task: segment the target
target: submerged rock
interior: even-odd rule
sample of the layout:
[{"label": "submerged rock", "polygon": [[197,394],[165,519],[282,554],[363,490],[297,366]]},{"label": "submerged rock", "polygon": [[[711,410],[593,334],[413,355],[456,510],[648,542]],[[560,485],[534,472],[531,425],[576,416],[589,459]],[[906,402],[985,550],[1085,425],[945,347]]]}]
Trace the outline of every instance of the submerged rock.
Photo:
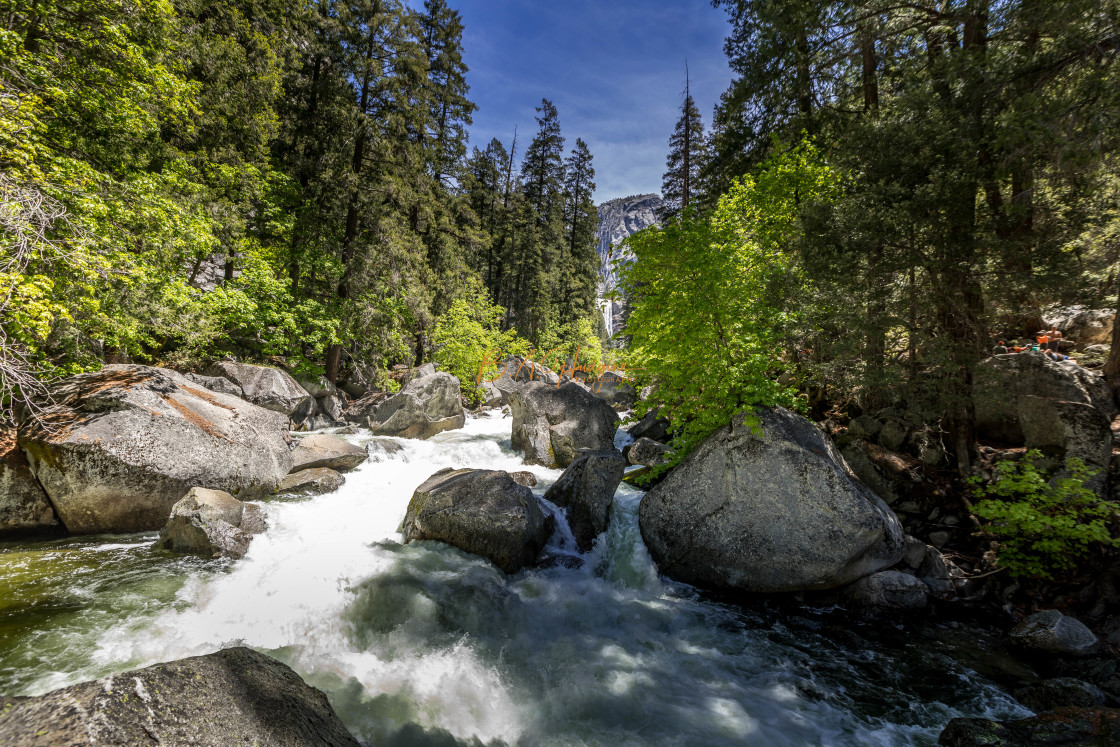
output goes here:
[{"label": "submerged rock", "polygon": [[1086,656],[1095,653],[1099,647],[1099,640],[1085,625],[1075,618],[1067,616],[1054,609],[1049,609],[1032,614],[1013,628],[1010,633],[1011,640],[1023,648],[1043,653],[1076,656]]},{"label": "submerged rock", "polygon": [[404,446],[398,442],[388,438],[376,438],[366,442],[366,448],[371,460],[377,462],[385,461],[387,458],[404,450]]},{"label": "submerged rock", "polygon": [[314,414],[317,408],[315,400],[309,392],[299,385],[293,377],[284,371],[274,368],[227,361],[221,361],[214,364],[206,371],[206,375],[224,378],[234,383],[242,390],[244,399],[267,409],[282,413],[297,423]]},{"label": "submerged rock", "polygon": [[299,439],[292,451],[293,464],[292,473],[315,468],[328,468],[340,472],[355,469],[368,459],[368,452],[364,449],[336,436],[325,434],[316,434]]},{"label": "submerged rock", "polygon": [[266,529],[262,511],[257,506],[244,504],[223,491],[196,488],[173,506],[170,517],[154,547],[158,549],[181,554],[192,554],[207,557],[242,558],[247,551],[253,535]]},{"label": "submerged rock", "polygon": [[325,468],[311,468],[291,473],[282,481],[276,491],[276,495],[307,494],[323,494],[335,492],[344,484],[345,478],[333,469]]},{"label": "submerged rock", "polygon": [[17,447],[16,428],[10,424],[0,423],[0,537],[50,530],[59,527],[59,521],[45,491],[34,475],[24,453]]},{"label": "submerged rock", "polygon": [[551,526],[529,488],[517,484],[507,472],[448,468],[434,474],[415,490],[401,528],[406,543],[417,540],[438,540],[486,558],[507,573],[514,573],[534,561],[551,533]]},{"label": "submerged rock", "polygon": [[466,415],[461,403],[460,386],[459,380],[450,374],[441,372],[413,379],[398,393],[383,401],[369,417],[369,426],[375,435],[393,436],[405,438],[427,439],[441,432],[461,428],[465,425]]},{"label": "submerged rock", "polygon": [[754,432],[744,424],[743,417],[712,435],[643,498],[639,511],[640,530],[662,573],[690,583],[760,592],[780,592],[835,588],[896,564],[902,556],[903,532],[893,512],[875,494],[855,478],[830,440],[809,421],[782,408],[759,409],[760,431]]},{"label": "submerged rock", "polygon": [[578,456],[544,495],[545,499],[566,510],[569,524],[580,550],[585,553],[592,548],[595,538],[607,530],[611,504],[626,467],[626,461],[618,451],[612,450],[584,451]]},{"label": "submerged rock", "polygon": [[957,718],[950,721],[939,737],[938,744],[947,747],[1022,747],[1026,745],[1063,745],[1067,747],[1090,747],[1120,744],[1120,711],[1106,708],[1062,708],[1026,719],[1004,722],[981,718]]},{"label": "submerged rock", "polygon": [[511,440],[514,450],[524,455],[526,463],[555,468],[568,466],[575,458],[579,449],[612,450],[619,417],[611,407],[576,384],[570,382],[559,387],[542,384],[530,384],[509,394],[513,417]]},{"label": "submerged rock", "polygon": [[225,491],[245,500],[263,498],[271,494],[291,468],[287,417],[229,395],[207,390],[169,370],[135,365],[108,365],[100,371],[67,378],[51,389],[55,404],[47,409],[43,423],[25,419],[18,440],[65,527],[74,534],[160,530],[170,515],[171,507],[195,486]]},{"label": "submerged rock", "polygon": [[233,745],[266,745],[278,747],[358,747],[358,742],[350,735],[322,692],[306,684],[288,666],[247,648],[228,648],[213,654],[174,661],[68,687],[35,697],[0,699],[0,743],[30,747],[94,745],[193,745],[197,747],[229,747]]}]

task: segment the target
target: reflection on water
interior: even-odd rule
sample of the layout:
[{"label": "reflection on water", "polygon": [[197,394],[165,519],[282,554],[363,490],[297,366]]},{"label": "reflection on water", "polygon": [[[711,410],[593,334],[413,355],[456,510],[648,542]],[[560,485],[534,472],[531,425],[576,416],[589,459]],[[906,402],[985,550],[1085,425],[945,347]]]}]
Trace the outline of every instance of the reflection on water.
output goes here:
[{"label": "reflection on water", "polygon": [[[534,471],[540,496],[560,472],[526,465],[509,450],[510,419],[471,417],[465,429],[426,441],[401,441],[405,450],[362,465],[336,494],[266,504],[270,529],[255,539],[246,558],[234,563],[164,556],[149,550],[155,534],[0,546],[0,691],[10,695],[32,694],[141,665],[194,655],[237,644],[252,645],[285,661],[328,694],[341,717],[361,740],[379,744],[735,744],[798,745],[933,744],[941,727],[954,715],[1022,716],[1028,712],[915,636],[871,643],[848,629],[835,634],[707,599],[694,588],[660,580],[637,531],[638,492],[623,484],[615,498],[610,529],[580,563],[561,563],[507,577],[486,561],[432,541],[401,546],[397,529],[413,489],[439,468],[460,467]],[[570,535],[560,526],[545,552],[571,554]]]}]

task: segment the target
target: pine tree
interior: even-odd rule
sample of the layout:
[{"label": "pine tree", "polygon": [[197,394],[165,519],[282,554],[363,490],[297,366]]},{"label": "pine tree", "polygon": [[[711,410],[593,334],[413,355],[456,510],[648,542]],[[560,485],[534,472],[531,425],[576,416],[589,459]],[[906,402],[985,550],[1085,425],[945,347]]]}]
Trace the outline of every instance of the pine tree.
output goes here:
[{"label": "pine tree", "polygon": [[560,318],[565,320],[593,313],[598,275],[597,248],[599,222],[597,209],[593,197],[595,188],[593,158],[585,141],[578,139],[565,164],[564,205],[564,222],[565,240],[561,250],[559,266]]},{"label": "pine tree", "polygon": [[667,169],[663,177],[662,196],[664,204],[662,211],[663,218],[678,215],[689,206],[699,192],[700,175],[706,159],[706,145],[702,120],[698,109],[690,94],[689,83],[686,75],[685,97],[681,109],[681,113],[669,142],[669,153],[667,159]]}]

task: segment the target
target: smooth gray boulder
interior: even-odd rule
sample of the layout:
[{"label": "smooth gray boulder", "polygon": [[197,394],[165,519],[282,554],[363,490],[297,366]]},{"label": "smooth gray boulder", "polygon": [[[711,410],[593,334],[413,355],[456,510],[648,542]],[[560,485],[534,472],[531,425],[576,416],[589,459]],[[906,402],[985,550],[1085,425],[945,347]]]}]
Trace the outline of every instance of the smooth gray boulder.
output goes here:
[{"label": "smooth gray boulder", "polygon": [[369,417],[369,426],[375,435],[393,436],[405,438],[427,439],[443,431],[458,429],[465,425],[466,413],[462,406],[459,380],[451,374],[441,372],[411,380],[400,392],[384,400]]},{"label": "smooth gray boulder", "polygon": [[514,450],[524,455],[526,462],[552,468],[566,467],[573,462],[579,449],[612,450],[619,417],[610,406],[574,383],[569,382],[560,386],[532,383],[511,392],[509,398],[513,419],[511,442]]},{"label": "smooth gray boulder", "polygon": [[47,495],[33,473],[25,455],[17,446],[16,428],[9,423],[0,423],[0,537],[47,531],[58,528],[60,523]]},{"label": "smooth gray boulder", "polygon": [[630,464],[644,466],[656,466],[665,461],[670,450],[667,446],[644,436],[631,444],[625,449],[625,455]]},{"label": "smooth gray boulder", "polygon": [[149,531],[163,528],[174,504],[196,486],[226,491],[245,501],[269,496],[292,467],[287,417],[232,396],[202,388],[171,370],[135,365],[109,365],[99,371],[67,378],[51,389],[55,404],[47,408],[43,424],[26,418],[20,429],[19,443],[67,530],[76,534]]},{"label": "smooth gray boulder", "polygon": [[640,529],[650,552],[664,574],[694,584],[756,592],[785,592],[838,587],[894,565],[902,557],[903,533],[897,518],[881,499],[855,478],[828,437],[807,419],[781,408],[759,408],[759,431],[746,427],[743,416],[713,434],[643,498],[639,510]]},{"label": "smooth gray boulder", "polygon": [[982,361],[976,368],[973,390],[978,434],[983,437],[1009,444],[1022,445],[1025,438],[1019,414],[1018,399],[1023,396],[1032,396],[1050,400],[1079,403],[1094,406],[1110,421],[1117,415],[1117,409],[1111,390],[1100,375],[1075,365],[1052,361],[1039,351],[1015,354],[997,355]]},{"label": "smooth gray boulder", "polygon": [[292,453],[293,464],[292,473],[315,468],[327,468],[340,472],[353,470],[366,461],[369,455],[366,449],[331,434],[315,434],[298,439]]},{"label": "smooth gray boulder", "polygon": [[340,474],[332,469],[326,468],[311,468],[290,474],[282,481],[276,491],[276,495],[307,494],[323,494],[335,492],[344,484],[345,478]]},{"label": "smooth gray boulder", "polygon": [[1073,306],[1053,308],[1044,314],[1043,321],[1049,327],[1055,327],[1063,333],[1063,337],[1076,343],[1080,349],[1093,344],[1110,344],[1116,311],[1112,309],[1090,309],[1082,304]]},{"label": "smooth gray boulder", "polygon": [[173,506],[170,517],[153,548],[181,554],[191,554],[205,557],[242,558],[247,551],[253,535],[266,530],[263,514],[258,506],[245,504],[222,491],[195,488]]},{"label": "smooth gray boulder", "polygon": [[581,552],[587,552],[592,548],[595,539],[608,528],[610,508],[626,467],[626,461],[618,451],[614,450],[582,451],[544,495],[545,499],[565,510],[571,530]]},{"label": "smooth gray boulder", "polygon": [[224,377],[212,376],[206,376],[199,374],[189,372],[182,375],[191,381],[207,389],[236,397],[243,398],[243,393],[241,387]]},{"label": "smooth gray boulder", "polygon": [[885,570],[860,578],[845,589],[843,596],[848,604],[865,614],[873,616],[915,611],[923,609],[927,606],[927,585],[914,576],[896,570]]},{"label": "smooth gray boulder", "polygon": [[322,692],[308,685],[286,665],[252,650],[238,647],[225,649],[213,654],[164,663],[56,690],[41,696],[26,698],[0,698],[0,744],[28,747],[75,747],[93,745],[191,745],[195,747],[230,747],[234,745],[281,747],[358,747],[359,743],[350,735]]},{"label": "smooth gray boulder", "polygon": [[1030,396],[1023,396],[1018,399],[1018,415],[1027,448],[1037,449],[1060,465],[1068,459],[1078,458],[1098,473],[1089,481],[1088,487],[1101,492],[1104,488],[1111,458],[1113,438],[1110,421],[1096,408],[1089,404],[1051,400]]},{"label": "smooth gray boulder", "polygon": [[506,573],[513,573],[533,562],[548,539],[551,527],[530,489],[516,483],[507,472],[448,468],[434,474],[417,488],[409,504],[402,527],[405,543],[420,540],[437,540],[488,559]]},{"label": "smooth gray boulder", "polygon": [[345,422],[345,413],[348,406],[347,401],[343,395],[337,392],[317,398],[317,406],[319,413],[332,421],[332,423],[341,423]]},{"label": "smooth gray boulder", "polygon": [[1054,609],[1049,609],[1032,614],[1013,628],[1010,633],[1011,640],[1019,646],[1039,653],[1067,655],[1076,657],[1092,655],[1099,649],[1100,641],[1085,625],[1075,618],[1067,616]]},{"label": "smooth gray boulder", "polygon": [[294,378],[286,372],[275,368],[247,364],[230,361],[220,361],[209,367],[204,374],[208,376],[225,378],[240,387],[246,400],[267,409],[282,413],[298,423],[315,414],[317,406],[314,397],[298,384]]}]

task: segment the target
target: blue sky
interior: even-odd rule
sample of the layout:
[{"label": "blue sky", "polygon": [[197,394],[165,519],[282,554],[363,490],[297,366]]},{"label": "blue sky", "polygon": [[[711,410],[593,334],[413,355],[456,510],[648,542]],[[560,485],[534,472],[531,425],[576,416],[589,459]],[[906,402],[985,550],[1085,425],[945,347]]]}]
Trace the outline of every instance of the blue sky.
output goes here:
[{"label": "blue sky", "polygon": [[679,112],[684,86],[686,57],[691,75],[691,90],[708,127],[713,106],[732,78],[721,47],[729,28],[724,11],[703,0],[450,0],[449,4],[461,12],[465,26],[464,45],[472,101],[479,105],[471,131],[471,146],[483,147],[496,136],[508,147],[516,124],[519,135],[519,157],[536,131],[535,108],[546,97],[557,106],[567,151],[582,136],[593,153],[597,175],[597,202],[628,195],[660,191],[668,139]]}]

